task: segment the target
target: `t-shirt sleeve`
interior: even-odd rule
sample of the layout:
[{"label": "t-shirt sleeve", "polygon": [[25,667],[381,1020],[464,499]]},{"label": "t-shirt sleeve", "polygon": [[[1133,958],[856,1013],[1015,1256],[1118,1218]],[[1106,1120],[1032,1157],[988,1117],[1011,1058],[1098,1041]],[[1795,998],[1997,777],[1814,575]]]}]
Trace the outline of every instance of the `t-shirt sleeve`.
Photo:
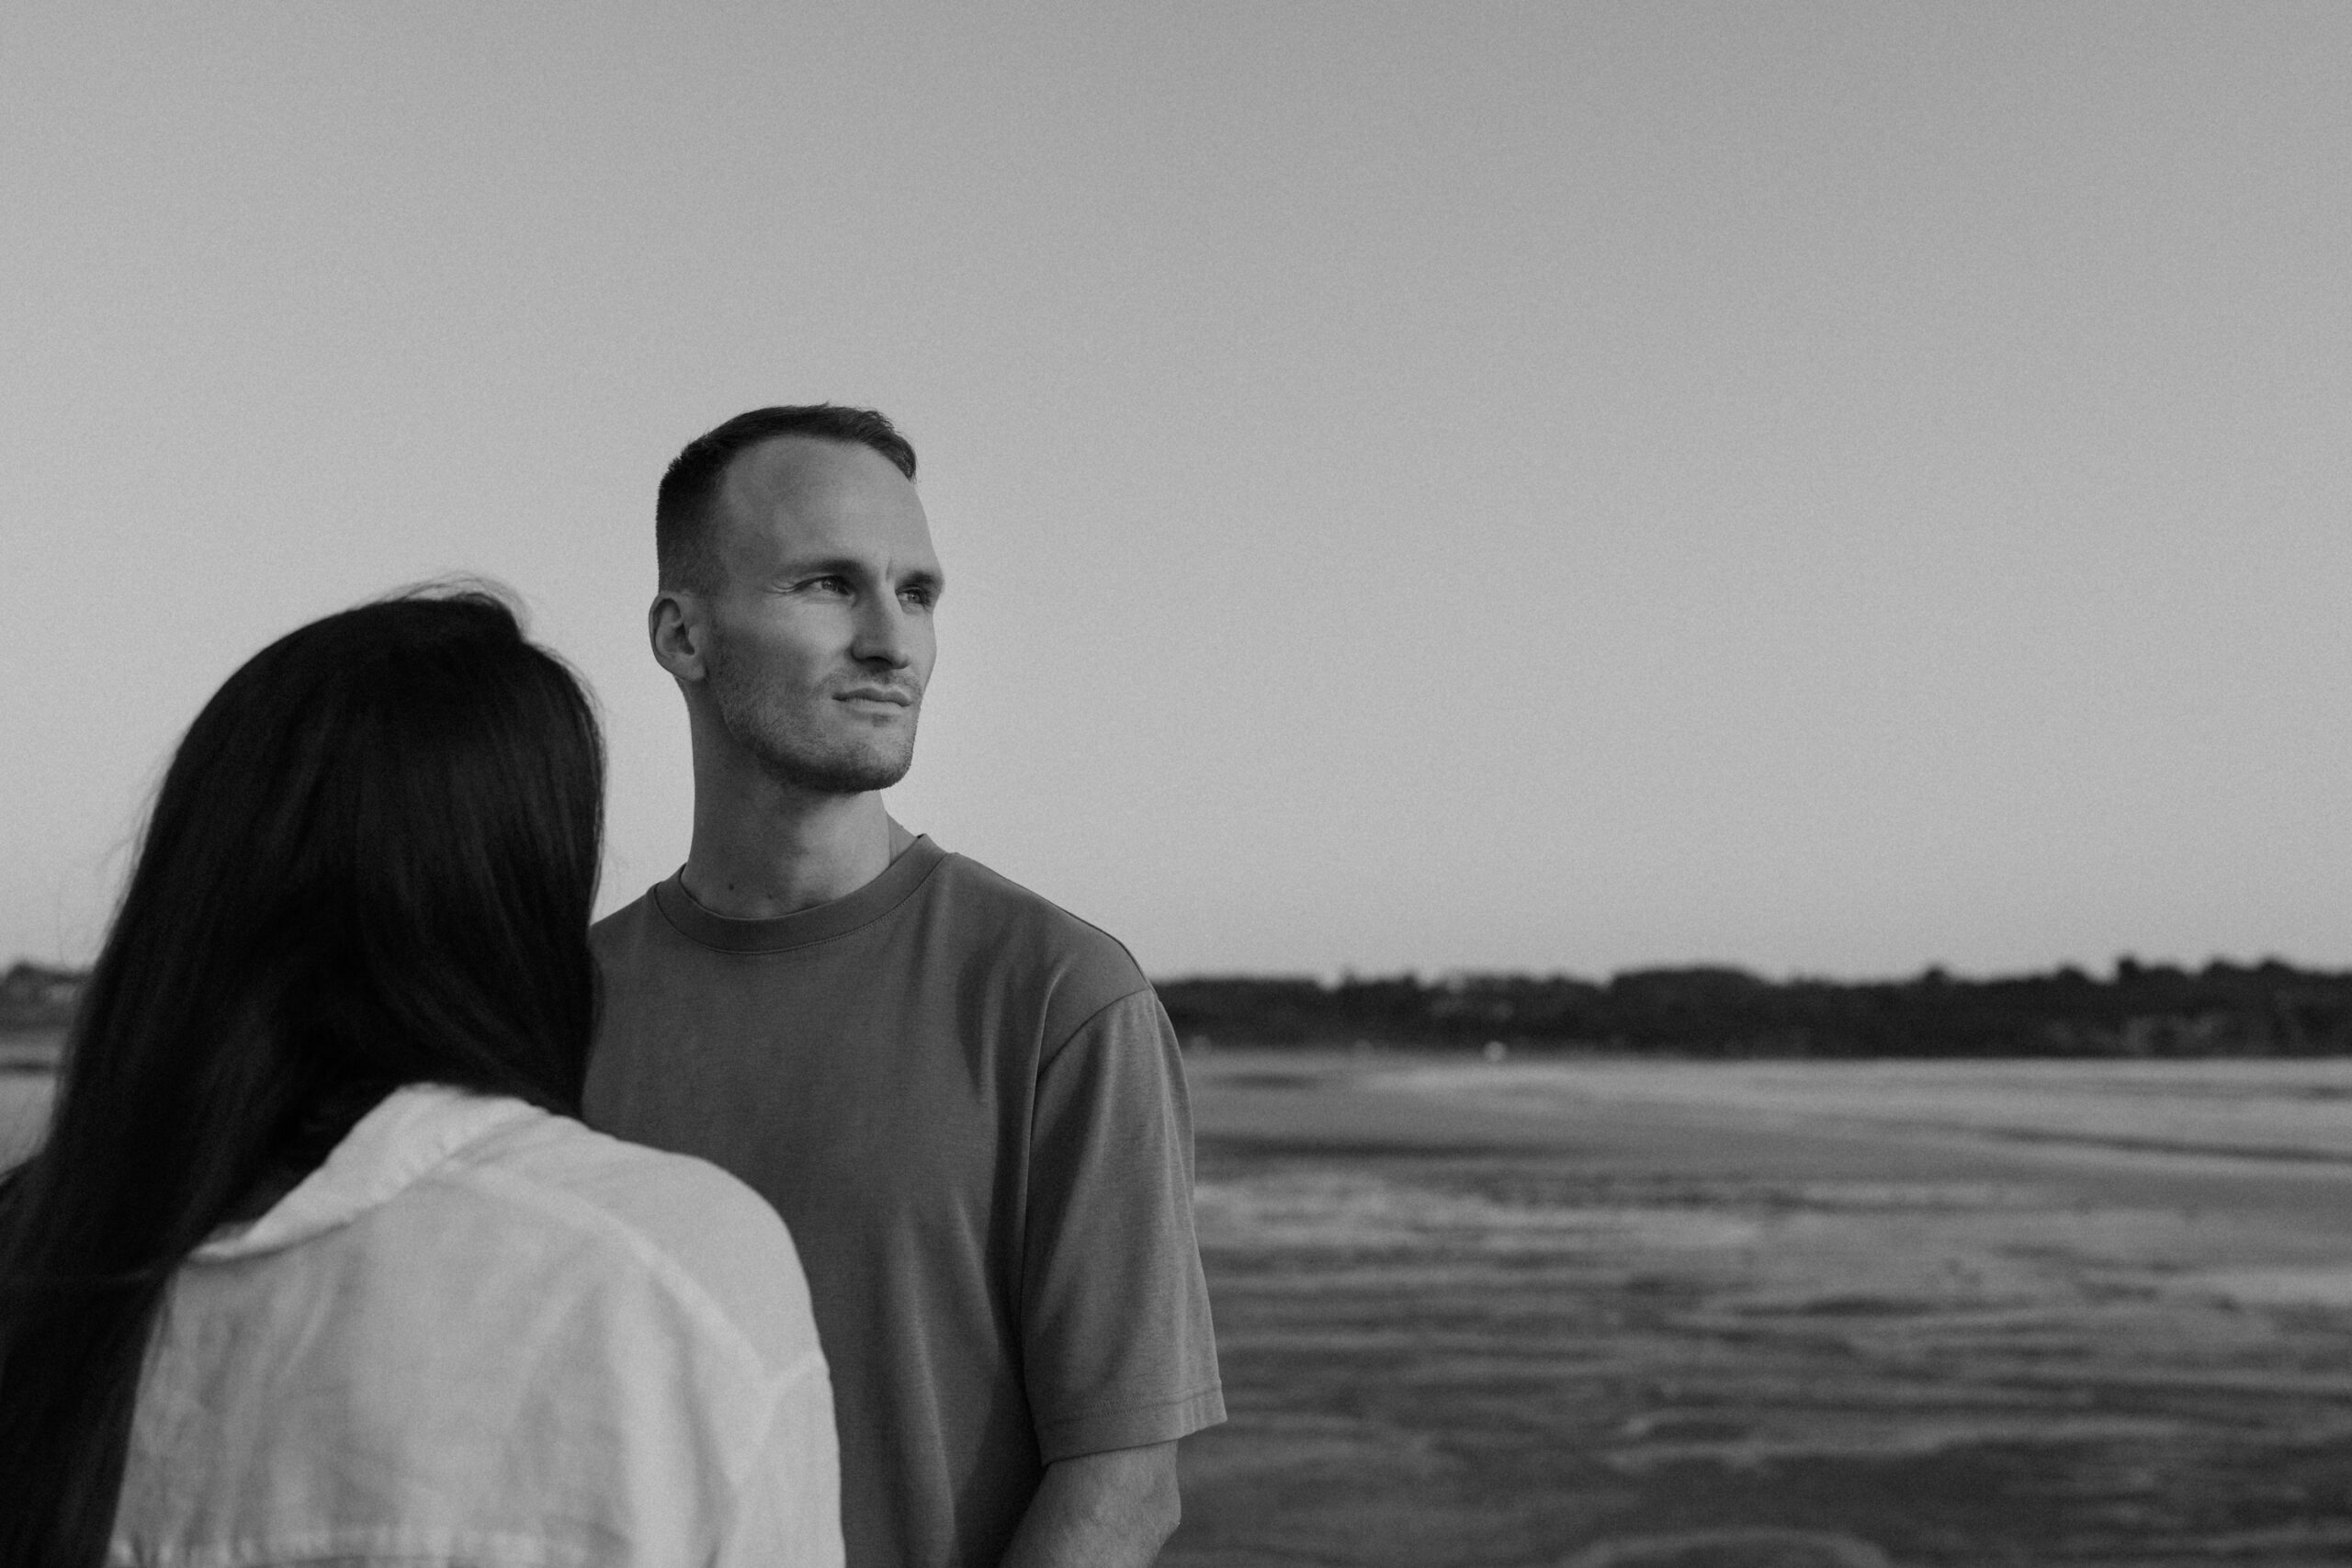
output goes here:
[{"label": "t-shirt sleeve", "polygon": [[1192,1209],[1193,1145],[1190,1116],[1176,1035],[1155,995],[1146,987],[1102,1007],[1046,1055],[1041,1066],[1034,1120],[1024,1234],[1021,1330],[1026,1386],[1044,1461],[1171,1440],[1225,1418],[1212,1327]]}]

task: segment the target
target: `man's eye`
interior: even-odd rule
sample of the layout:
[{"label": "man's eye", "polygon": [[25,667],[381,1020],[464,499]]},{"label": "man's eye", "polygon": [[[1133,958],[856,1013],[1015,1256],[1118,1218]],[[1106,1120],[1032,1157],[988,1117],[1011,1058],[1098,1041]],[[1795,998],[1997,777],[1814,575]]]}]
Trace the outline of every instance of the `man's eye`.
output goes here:
[{"label": "man's eye", "polygon": [[930,608],[936,599],[935,591],[928,588],[912,587],[900,591],[900,598],[905,602],[920,608]]},{"label": "man's eye", "polygon": [[848,592],[851,587],[846,579],[836,575],[829,575],[809,581],[807,586],[824,592]]}]

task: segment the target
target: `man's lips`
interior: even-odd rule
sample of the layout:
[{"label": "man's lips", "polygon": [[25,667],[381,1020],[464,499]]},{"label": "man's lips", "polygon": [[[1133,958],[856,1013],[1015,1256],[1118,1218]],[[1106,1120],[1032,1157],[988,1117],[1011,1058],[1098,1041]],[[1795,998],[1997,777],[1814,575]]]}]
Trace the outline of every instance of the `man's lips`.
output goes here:
[{"label": "man's lips", "polygon": [[870,701],[901,706],[911,706],[915,699],[914,694],[902,688],[873,686],[863,686],[838,693],[838,700],[852,701]]}]

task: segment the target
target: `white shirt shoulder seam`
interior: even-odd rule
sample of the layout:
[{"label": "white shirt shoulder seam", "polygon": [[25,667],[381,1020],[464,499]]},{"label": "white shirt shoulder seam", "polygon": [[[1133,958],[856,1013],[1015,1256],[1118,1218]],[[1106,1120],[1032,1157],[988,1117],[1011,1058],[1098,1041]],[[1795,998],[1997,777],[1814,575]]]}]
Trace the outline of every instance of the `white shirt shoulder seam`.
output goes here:
[{"label": "white shirt shoulder seam", "polygon": [[568,1187],[489,1162],[441,1167],[416,1184],[420,1188],[441,1186],[476,1189],[497,1200],[513,1202],[556,1220],[581,1233],[611,1236],[647,1267],[658,1284],[695,1317],[715,1327],[730,1354],[766,1376],[781,1381],[808,1359],[822,1359],[814,1349],[773,1368],[735,1316],[682,1259],[636,1224]]}]

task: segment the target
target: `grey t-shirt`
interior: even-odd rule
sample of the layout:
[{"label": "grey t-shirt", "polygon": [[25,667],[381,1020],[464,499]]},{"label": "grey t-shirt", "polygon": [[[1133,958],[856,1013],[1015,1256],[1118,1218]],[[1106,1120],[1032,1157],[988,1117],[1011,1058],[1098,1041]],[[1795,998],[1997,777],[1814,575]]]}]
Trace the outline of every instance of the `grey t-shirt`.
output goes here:
[{"label": "grey t-shirt", "polygon": [[594,928],[606,993],[585,1101],[590,1123],[627,1139],[712,1160],[761,1191],[785,1218],[803,1261],[834,1387],[849,1568],[994,1568],[1050,1461],[1171,1439],[1223,1419],[1224,1412],[1191,1208],[1192,1136],[1181,1059],[1166,1014],[1132,959],[1112,937],[924,837],[865,887],[837,901],[773,920],[724,919],[695,905],[674,876]]}]

